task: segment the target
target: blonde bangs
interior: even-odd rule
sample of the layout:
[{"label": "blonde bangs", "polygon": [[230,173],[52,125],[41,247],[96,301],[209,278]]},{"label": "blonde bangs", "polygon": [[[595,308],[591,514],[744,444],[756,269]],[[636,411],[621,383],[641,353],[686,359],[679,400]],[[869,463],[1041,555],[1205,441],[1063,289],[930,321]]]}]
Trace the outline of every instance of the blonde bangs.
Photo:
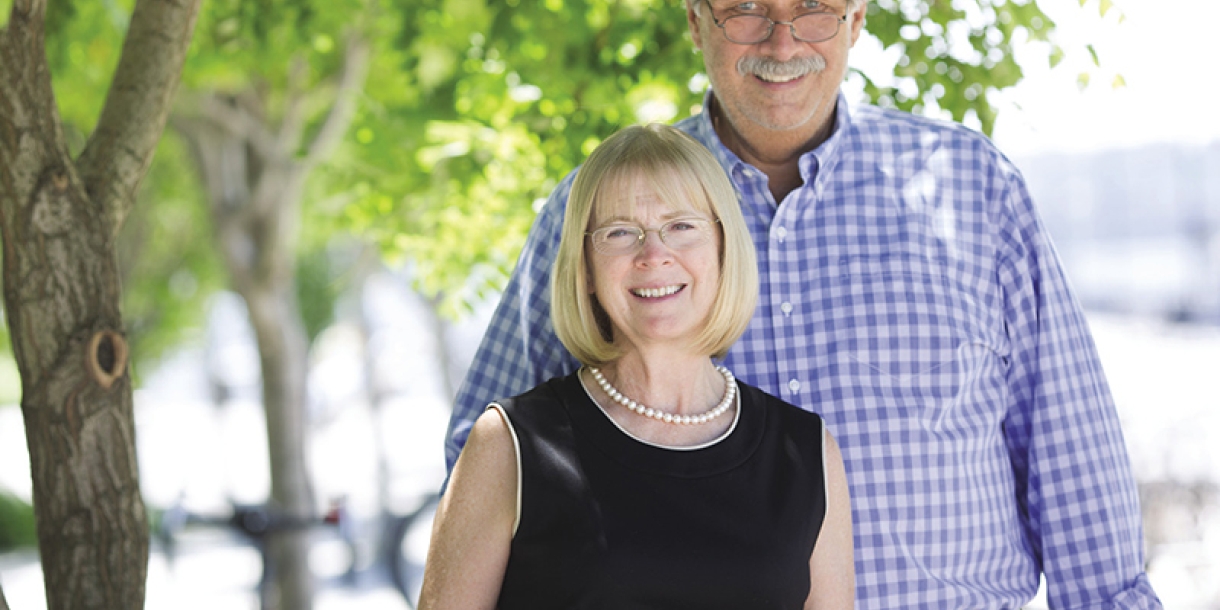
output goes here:
[{"label": "blonde bangs", "polygon": [[658,164],[633,163],[615,168],[603,178],[596,196],[595,210],[590,219],[590,225],[586,230],[592,230],[614,218],[623,219],[634,219],[639,195],[646,192],[654,195],[672,214],[679,215],[691,213],[713,219],[717,218],[708,194],[701,184],[699,178],[686,167],[680,160],[667,159]]}]

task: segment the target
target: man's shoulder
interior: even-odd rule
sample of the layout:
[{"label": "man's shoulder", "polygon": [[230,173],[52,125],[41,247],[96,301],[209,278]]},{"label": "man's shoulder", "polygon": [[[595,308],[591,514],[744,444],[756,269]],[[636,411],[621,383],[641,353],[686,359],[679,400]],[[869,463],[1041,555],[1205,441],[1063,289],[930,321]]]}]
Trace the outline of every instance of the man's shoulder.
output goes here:
[{"label": "man's shoulder", "polygon": [[921,167],[935,158],[943,161],[938,166],[947,171],[954,171],[954,167],[967,167],[977,171],[994,172],[998,175],[1015,176],[1020,174],[1017,168],[988,136],[954,121],[922,116],[898,110],[861,103],[852,105],[850,111],[850,128],[841,150],[867,164],[878,163],[894,167],[897,171],[914,166]]},{"label": "man's shoulder", "polygon": [[960,123],[954,121],[918,115],[892,108],[886,108],[863,102],[850,105],[852,131],[860,138],[872,142],[899,145],[929,141],[952,142],[984,150],[999,152],[993,142],[985,135]]},{"label": "man's shoulder", "polygon": [[702,122],[701,117],[701,113],[695,113],[674,123],[674,127],[691,135],[695,135],[698,131]]},{"label": "man's shoulder", "polygon": [[535,222],[536,225],[541,224],[554,225],[562,222],[572,185],[581,166],[577,166],[568,173],[552,190],[544,204],[541,208],[537,208],[538,216]]}]

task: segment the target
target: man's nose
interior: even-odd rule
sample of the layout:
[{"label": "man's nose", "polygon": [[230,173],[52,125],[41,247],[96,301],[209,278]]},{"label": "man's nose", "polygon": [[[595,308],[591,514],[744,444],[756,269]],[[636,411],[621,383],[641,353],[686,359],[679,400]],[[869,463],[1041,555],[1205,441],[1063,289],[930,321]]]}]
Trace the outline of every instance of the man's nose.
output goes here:
[{"label": "man's nose", "polygon": [[797,56],[805,43],[795,38],[794,27],[788,22],[776,22],[773,26],[771,36],[760,45],[766,48],[772,58],[778,61],[787,61]]}]

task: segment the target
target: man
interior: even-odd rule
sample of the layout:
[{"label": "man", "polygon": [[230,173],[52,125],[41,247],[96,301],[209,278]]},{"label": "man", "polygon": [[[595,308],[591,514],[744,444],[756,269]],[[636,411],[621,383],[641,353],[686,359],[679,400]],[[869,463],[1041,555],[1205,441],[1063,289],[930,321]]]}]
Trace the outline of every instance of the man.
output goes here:
[{"label": "man", "polygon": [[[678,124],[711,150],[735,184],[758,251],[761,286],[756,316],[724,363],[742,379],[823,416],[842,447],[853,498],[858,607],[863,609],[926,608],[1019,608],[1033,597],[1044,574],[1051,608],[1160,608],[1143,568],[1141,519],[1135,487],[1113,403],[1084,319],[1018,171],[987,139],[962,127],[865,105],[849,108],[839,90],[866,12],[866,0],[791,1],[687,0],[687,20],[712,85],[702,113]],[[487,403],[574,370],[576,363],[562,348],[548,322],[548,280],[572,175],[553,192],[535,225],[458,398],[446,450],[451,468],[474,420]]]}]

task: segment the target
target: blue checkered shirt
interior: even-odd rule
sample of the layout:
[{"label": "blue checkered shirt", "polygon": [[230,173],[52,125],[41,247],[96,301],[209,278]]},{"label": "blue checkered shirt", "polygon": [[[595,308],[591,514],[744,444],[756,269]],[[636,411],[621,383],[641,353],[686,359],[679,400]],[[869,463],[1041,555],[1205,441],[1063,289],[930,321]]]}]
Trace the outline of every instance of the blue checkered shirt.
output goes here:
[{"label": "blue checkered shirt", "polygon": [[[1033,597],[1044,572],[1051,608],[1160,608],[1143,570],[1141,514],[1120,425],[1088,328],[1019,172],[987,139],[959,125],[866,106],[850,106],[840,97],[833,136],[799,160],[804,184],[776,205],[763,174],[722,146],[705,111],[677,125],[711,149],[736,186],[757,249],[762,289],[753,320],[724,363],[743,380],[823,416],[842,448],[852,496],[858,607],[864,610],[908,608],[1019,608]],[[549,321],[549,277],[572,175],[556,188],[538,217],[457,399],[445,451],[451,469],[475,419],[491,400],[516,394],[579,366],[557,339]]]}]

